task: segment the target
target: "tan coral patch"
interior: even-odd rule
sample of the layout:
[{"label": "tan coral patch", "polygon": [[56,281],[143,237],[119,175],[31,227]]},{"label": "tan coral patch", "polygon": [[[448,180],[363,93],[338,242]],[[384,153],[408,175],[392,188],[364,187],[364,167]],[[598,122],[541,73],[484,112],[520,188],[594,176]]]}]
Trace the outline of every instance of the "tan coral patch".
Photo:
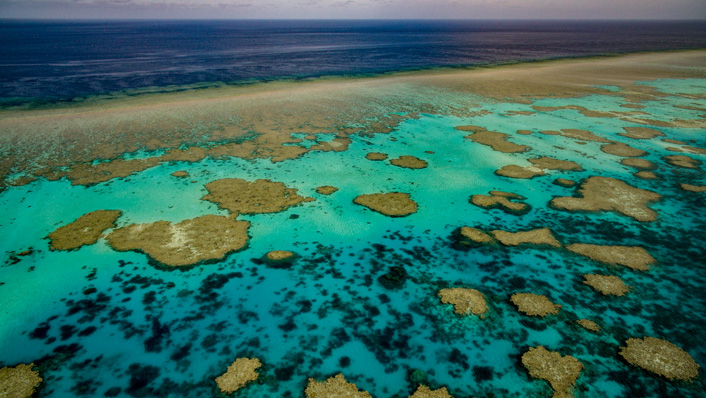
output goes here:
[{"label": "tan coral patch", "polygon": [[36,387],[42,382],[42,378],[40,377],[38,372],[33,370],[34,363],[28,364],[20,364],[14,367],[5,367],[0,370],[0,396],[10,398],[27,398],[33,396]]},{"label": "tan coral patch", "polygon": [[370,394],[366,391],[360,391],[354,383],[347,382],[342,374],[339,374],[326,380],[325,382],[320,382],[314,379],[309,378],[305,394],[307,398],[333,398],[337,397],[346,398],[372,398]]},{"label": "tan coral patch", "polygon": [[427,167],[427,162],[413,156],[401,156],[398,158],[389,160],[391,164],[398,167],[412,169],[422,169]]},{"label": "tan coral patch", "polygon": [[552,314],[558,314],[561,305],[552,303],[546,296],[529,293],[516,293],[511,296],[510,300],[518,309],[518,310],[526,315],[543,317]]},{"label": "tan coral patch", "polygon": [[255,214],[279,212],[303,202],[316,200],[309,197],[303,197],[297,194],[297,188],[287,188],[282,182],[273,182],[268,179],[260,179],[253,182],[235,178],[230,179],[220,179],[209,183],[205,186],[209,193],[201,199],[216,203],[221,208],[226,209],[235,214]]},{"label": "tan coral patch", "polygon": [[485,315],[488,310],[487,302],[485,296],[478,290],[466,288],[449,288],[445,289],[441,289],[438,293],[442,303],[447,304],[452,304],[454,307],[454,312],[459,315],[465,315],[472,314],[480,316],[481,319],[485,318]]},{"label": "tan coral patch", "polygon": [[465,137],[467,139],[490,147],[496,151],[506,153],[515,153],[524,152],[532,148],[528,147],[530,146],[514,144],[506,139],[510,136],[504,133],[485,131],[477,131]]},{"label": "tan coral patch", "polygon": [[160,221],[149,224],[134,224],[114,230],[107,237],[109,245],[118,251],[141,251],[155,260],[167,266],[189,266],[205,261],[221,259],[230,253],[241,249],[246,246],[248,239],[247,231],[250,225],[248,221],[237,221],[230,217],[211,215],[207,215],[173,224],[166,221]]},{"label": "tan coral patch", "polygon": [[259,376],[257,371],[261,366],[260,360],[256,358],[237,358],[227,369],[226,373],[216,378],[215,380],[219,388],[222,392],[230,394],[242,388],[248,383],[256,380]]},{"label": "tan coral patch", "polygon": [[565,247],[570,251],[590,258],[597,261],[608,264],[612,264],[626,266],[632,269],[642,271],[648,271],[650,265],[657,261],[644,248],[637,246],[612,246],[588,244],[582,244],[576,243]]},{"label": "tan coral patch", "polygon": [[372,210],[391,217],[404,217],[416,212],[418,207],[416,202],[411,199],[409,194],[396,192],[390,193],[383,193],[360,195],[354,199],[354,203],[367,207]]},{"label": "tan coral patch", "polygon": [[84,245],[90,245],[95,243],[106,229],[113,228],[116,226],[115,221],[122,215],[121,211],[115,210],[99,210],[83,215],[73,222],[59,228],[51,233],[46,237],[50,239],[50,248],[53,250],[70,250],[77,249]]},{"label": "tan coral patch", "polygon": [[560,247],[561,245],[548,228],[542,228],[528,231],[511,232],[500,230],[495,230],[491,232],[494,238],[498,240],[502,244],[506,246],[515,246],[527,244],[538,245],[547,245],[555,247]]},{"label": "tan coral patch", "polygon": [[496,171],[495,174],[511,178],[526,179],[530,179],[534,177],[544,175],[544,171],[540,168],[532,166],[530,167],[524,167],[516,165],[506,165]]},{"label": "tan coral patch", "polygon": [[447,387],[442,387],[436,390],[432,390],[428,387],[423,385],[419,385],[419,386],[413,395],[409,396],[409,398],[453,398],[448,392]]},{"label": "tan coral patch", "polygon": [[594,176],[584,180],[579,189],[580,197],[559,197],[552,200],[551,205],[555,208],[572,211],[615,211],[640,221],[647,222],[656,220],[658,214],[653,210],[648,208],[647,204],[659,200],[662,196],[654,192],[636,188],[620,180],[607,177]]},{"label": "tan coral patch", "polygon": [[581,372],[584,368],[583,364],[573,357],[569,355],[563,356],[557,352],[552,352],[541,346],[536,347],[532,347],[522,355],[522,362],[525,367],[533,378],[543,379],[549,383],[555,392],[554,398],[572,396],[571,391]]},{"label": "tan coral patch", "polygon": [[620,354],[626,361],[633,365],[662,376],[672,380],[676,380],[691,381],[699,376],[698,368],[700,367],[688,353],[679,347],[668,341],[652,337],[644,337],[643,339],[631,338],[626,341],[626,347],[621,347]]},{"label": "tan coral patch", "polygon": [[627,286],[619,277],[610,275],[605,275],[587,274],[583,276],[585,280],[583,283],[590,286],[597,291],[605,295],[623,296],[630,291],[630,286]]}]

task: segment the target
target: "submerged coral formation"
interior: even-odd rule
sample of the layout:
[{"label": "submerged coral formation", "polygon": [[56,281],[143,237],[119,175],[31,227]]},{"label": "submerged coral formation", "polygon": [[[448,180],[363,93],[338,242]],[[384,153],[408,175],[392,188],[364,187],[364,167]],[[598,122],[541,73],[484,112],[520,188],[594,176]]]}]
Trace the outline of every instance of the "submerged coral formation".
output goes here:
[{"label": "submerged coral formation", "polygon": [[626,347],[621,347],[620,354],[628,363],[664,377],[673,380],[691,381],[699,376],[698,368],[700,367],[688,353],[679,347],[668,341],[652,337],[644,337],[643,339],[635,338],[631,338],[626,341]]},{"label": "submerged coral formation", "polygon": [[491,231],[492,236],[505,246],[515,246],[527,244],[538,245],[547,245],[555,247],[559,247],[561,246],[560,242],[556,239],[548,228],[534,229],[536,230],[511,232],[500,230]]},{"label": "submerged coral formation", "polygon": [[98,240],[105,230],[116,226],[115,221],[119,218],[122,213],[118,210],[99,210],[83,215],[73,222],[57,229],[47,236],[50,241],[50,248],[53,250],[72,250],[77,249],[84,245],[92,245]]},{"label": "submerged coral formation", "polygon": [[445,386],[435,390],[432,390],[428,387],[424,385],[419,385],[419,386],[413,395],[409,396],[409,398],[453,398],[448,392]]},{"label": "submerged coral formation", "polygon": [[291,251],[279,250],[274,250],[264,254],[263,261],[270,266],[274,268],[289,268],[297,257],[297,255]]},{"label": "submerged coral formation", "polygon": [[583,283],[590,286],[604,295],[624,296],[630,290],[630,286],[627,286],[618,276],[608,275],[587,274],[583,276],[585,280]]},{"label": "submerged coral formation", "polygon": [[483,320],[488,309],[488,308],[485,296],[478,290],[467,288],[449,288],[445,289],[441,289],[438,293],[442,303],[447,304],[452,304],[454,307],[454,313],[461,315],[465,315],[472,314],[477,315]]},{"label": "submerged coral formation", "polygon": [[347,382],[342,374],[339,374],[326,380],[325,382],[320,382],[312,378],[309,378],[308,385],[305,390],[305,394],[307,398],[332,398],[336,397],[355,398],[371,398],[371,395],[366,391],[360,391],[354,383]]},{"label": "submerged coral formation", "polygon": [[608,144],[602,145],[600,149],[607,154],[611,154],[616,156],[625,157],[636,157],[643,156],[647,154],[647,152],[639,149],[633,148],[625,144],[621,143],[612,143]]},{"label": "submerged coral formation", "polygon": [[212,181],[205,186],[209,193],[201,199],[216,203],[221,208],[229,210],[232,214],[255,214],[279,212],[303,202],[307,202],[315,200],[314,198],[299,196],[296,188],[287,188],[282,182],[273,182],[268,179],[260,179],[253,182],[235,178]]},{"label": "submerged coral formation", "polygon": [[459,242],[464,245],[479,244],[484,244],[495,243],[495,240],[490,235],[483,231],[475,228],[465,226],[460,228],[457,232],[459,236]]},{"label": "submerged coral formation", "polygon": [[701,161],[684,155],[672,155],[663,157],[664,160],[671,165],[684,168],[695,169],[701,164]]},{"label": "submerged coral formation", "polygon": [[516,293],[511,296],[510,300],[518,309],[518,310],[526,315],[543,317],[552,314],[558,314],[559,310],[562,306],[551,302],[546,296],[529,293]]},{"label": "submerged coral formation", "polygon": [[427,167],[427,162],[416,157],[412,156],[407,156],[405,155],[395,159],[391,159],[390,162],[392,165],[403,168],[414,169],[422,169]]},{"label": "submerged coral formation", "polygon": [[387,159],[388,155],[383,153],[373,152],[369,152],[371,153],[366,154],[366,159],[374,161],[381,161]]},{"label": "submerged coral formation", "polygon": [[647,271],[650,265],[656,262],[653,256],[648,253],[644,248],[637,246],[610,246],[590,244],[581,244],[577,243],[566,246],[568,250],[606,264],[612,264],[626,266],[634,270]]},{"label": "submerged coral formation", "polygon": [[477,143],[489,146],[496,151],[506,153],[515,153],[524,152],[531,149],[529,146],[516,144],[507,140],[509,136],[508,134],[488,131],[477,131],[465,137],[465,138]]},{"label": "submerged coral formation", "polygon": [[570,187],[574,187],[576,184],[576,182],[575,181],[563,178],[559,178],[555,180],[554,179],[553,183],[560,186],[570,188]]},{"label": "submerged coral formation", "polygon": [[617,179],[606,177],[593,176],[583,181],[579,189],[580,197],[556,197],[550,203],[554,208],[572,211],[614,211],[644,222],[657,220],[657,213],[646,205],[661,199],[662,196],[654,192],[637,188]]},{"label": "submerged coral formation", "polygon": [[409,194],[396,192],[390,193],[381,193],[360,195],[354,199],[354,203],[367,207],[372,210],[391,217],[402,217],[407,216],[416,212],[418,207],[416,202],[411,199]]},{"label": "submerged coral formation", "polygon": [[246,246],[248,239],[247,231],[250,225],[248,221],[238,221],[231,217],[211,215],[206,215],[174,224],[166,221],[160,221],[149,224],[134,224],[114,230],[107,237],[109,245],[117,251],[138,251],[146,254],[160,263],[169,266],[189,266],[205,261],[221,259],[230,253],[240,250]]},{"label": "submerged coral formation", "polygon": [[524,167],[516,165],[506,165],[496,171],[495,174],[511,178],[526,179],[530,179],[534,177],[544,175],[544,171],[540,168],[532,166],[530,167]]},{"label": "submerged coral formation", "polygon": [[583,364],[575,358],[569,355],[561,356],[561,353],[549,351],[541,345],[536,347],[530,347],[529,350],[522,355],[522,363],[529,372],[532,377],[547,381],[555,392],[554,398],[573,396],[572,389],[581,372],[584,368]]},{"label": "submerged coral formation", "polygon": [[28,398],[34,395],[35,389],[43,380],[37,371],[33,370],[34,363],[28,364],[20,364],[14,367],[5,367],[0,370],[0,396],[10,398]]},{"label": "submerged coral formation", "polygon": [[648,160],[640,158],[623,158],[620,163],[626,166],[641,169],[655,169],[656,165]]},{"label": "submerged coral formation", "polygon": [[338,191],[338,188],[333,186],[321,186],[316,188],[316,192],[323,195],[330,195]]},{"label": "submerged coral formation", "polygon": [[228,367],[226,372],[215,379],[217,385],[221,392],[229,394],[234,392],[244,387],[249,382],[255,381],[259,376],[257,371],[262,365],[258,358],[238,358]]},{"label": "submerged coral formation", "polygon": [[649,128],[643,127],[622,127],[627,132],[617,134],[626,137],[636,139],[649,139],[660,136],[665,136],[661,131]]},{"label": "submerged coral formation", "polygon": [[683,190],[687,191],[700,193],[701,192],[706,192],[706,186],[701,186],[689,184],[682,183],[680,186]]},{"label": "submerged coral formation", "polygon": [[600,326],[595,322],[587,319],[580,319],[576,321],[576,323],[587,330],[597,333],[599,333],[601,330]]},{"label": "submerged coral formation", "polygon": [[572,161],[562,160],[546,157],[541,157],[539,158],[529,159],[529,162],[535,166],[544,169],[556,170],[569,171],[582,171],[583,169],[580,165]]},{"label": "submerged coral formation", "polygon": [[525,198],[517,194],[499,191],[491,191],[489,195],[474,195],[470,198],[470,202],[474,205],[488,209],[499,209],[507,213],[520,215],[526,213],[530,210],[530,206],[528,204],[511,201],[510,199],[519,200],[524,200]]}]

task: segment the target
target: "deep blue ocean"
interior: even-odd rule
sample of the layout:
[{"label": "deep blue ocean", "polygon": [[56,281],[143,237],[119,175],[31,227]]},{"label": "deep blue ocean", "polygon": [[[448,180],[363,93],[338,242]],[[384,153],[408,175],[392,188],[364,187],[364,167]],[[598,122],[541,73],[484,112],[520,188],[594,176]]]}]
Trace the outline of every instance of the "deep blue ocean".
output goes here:
[{"label": "deep blue ocean", "polygon": [[448,66],[469,66],[509,62],[632,52],[706,47],[706,22],[613,21],[609,22],[583,21],[203,21],[59,22],[6,20],[0,23],[0,102],[12,104],[38,100],[60,100],[127,90],[221,82],[229,83],[335,75],[364,74]]}]

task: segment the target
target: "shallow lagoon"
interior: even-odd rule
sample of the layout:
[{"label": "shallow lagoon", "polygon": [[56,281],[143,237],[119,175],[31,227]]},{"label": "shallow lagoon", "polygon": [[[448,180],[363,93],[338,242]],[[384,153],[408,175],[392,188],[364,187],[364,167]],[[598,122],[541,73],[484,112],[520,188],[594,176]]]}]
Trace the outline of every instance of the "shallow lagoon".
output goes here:
[{"label": "shallow lagoon", "polygon": [[[683,191],[678,183],[706,185],[705,172],[669,166],[661,157],[675,154],[661,138],[683,140],[696,147],[706,148],[705,128],[654,127],[666,135],[641,141],[620,136],[625,126],[645,127],[616,117],[591,118],[569,108],[537,113],[531,106],[580,106],[596,111],[627,111],[620,96],[592,95],[579,98],[543,98],[530,105],[474,98],[488,114],[466,117],[423,113],[401,122],[389,134],[351,135],[351,145],[343,152],[309,152],[298,158],[275,163],[267,159],[212,159],[162,164],[129,176],[90,186],[73,186],[68,180],[40,180],[0,192],[1,248],[7,258],[0,270],[0,365],[39,362],[44,380],[38,396],[218,396],[214,381],[237,357],[257,357],[264,363],[258,380],[235,394],[249,397],[302,396],[309,376],[321,380],[339,373],[376,397],[408,396],[417,388],[407,377],[413,369],[423,370],[430,386],[446,386],[453,396],[551,396],[551,389],[545,381],[531,379],[519,359],[528,348],[540,345],[578,359],[586,367],[577,381],[575,396],[702,396],[706,388],[702,376],[692,383],[671,382],[626,364],[616,353],[629,337],[662,337],[685,349],[702,367],[706,362],[706,303],[704,194]],[[237,219],[251,221],[249,247],[220,261],[182,270],[169,270],[140,253],[113,251],[104,239],[73,252],[50,252],[45,235],[93,210],[121,209],[118,226],[164,220],[175,222],[208,214],[229,214],[203,198],[206,184],[220,178],[271,179],[316,199],[274,214],[239,215]],[[453,246],[453,231],[462,226],[513,231],[549,227],[560,242],[644,246],[659,262],[646,272],[602,264],[558,248],[486,246],[461,251]],[[577,213],[551,209],[546,205],[555,196],[572,196],[576,190],[551,183],[559,177],[579,181],[593,175],[612,177],[663,195],[662,200],[649,206],[659,213],[658,221],[642,223],[617,213]],[[600,152],[600,144],[537,132],[572,128],[588,130],[599,136],[650,152],[644,157],[657,165],[658,180],[642,180],[633,175],[638,170],[620,165],[621,158]],[[486,319],[458,316],[436,296],[439,289],[455,286],[473,287],[485,293],[491,309]],[[390,218],[353,203],[358,194],[395,191],[408,193],[419,206],[417,213],[401,218]],[[495,170],[509,164],[530,166],[526,159],[540,156],[576,161],[585,171],[545,170],[546,175],[527,180],[496,176]],[[673,107],[687,103],[704,107],[703,100],[675,95],[641,103],[647,118],[699,120],[705,112]],[[469,196],[493,190],[512,192],[526,197],[533,210],[520,216],[470,205]],[[511,135],[509,141],[533,148],[525,153],[505,154],[464,138],[468,133],[454,127],[472,124]],[[515,292],[541,293],[563,307],[557,316],[534,318],[520,314],[508,299]],[[633,289],[624,297],[603,296],[582,283],[581,275],[591,273],[619,275]],[[703,93],[704,79],[663,79],[648,83],[664,93]],[[290,250],[300,256],[289,270],[270,268],[259,259],[270,250]],[[402,266],[409,277],[397,288],[387,289],[378,279],[395,266]],[[388,161],[406,154],[428,161],[428,168],[412,170],[393,166]],[[573,324],[582,317],[599,322],[604,331],[596,335]],[[318,194],[315,189],[328,184],[340,189],[329,196]],[[389,154],[386,161],[365,160],[369,151]],[[15,255],[31,247],[34,252],[21,258]],[[181,170],[188,172],[186,179],[170,175]],[[706,154],[686,154],[704,162]],[[529,135],[514,134],[518,130],[533,130]],[[526,111],[532,114],[507,114],[511,111]]]}]

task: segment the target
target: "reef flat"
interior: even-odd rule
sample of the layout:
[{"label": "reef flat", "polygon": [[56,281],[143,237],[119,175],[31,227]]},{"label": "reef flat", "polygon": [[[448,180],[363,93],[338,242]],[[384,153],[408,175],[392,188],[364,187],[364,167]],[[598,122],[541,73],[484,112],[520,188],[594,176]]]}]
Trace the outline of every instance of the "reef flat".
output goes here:
[{"label": "reef flat", "polygon": [[704,193],[706,185],[706,51],[687,51],[532,63],[470,69],[443,69],[359,78],[326,78],[185,90],[0,109],[0,244],[4,258],[0,267],[0,389],[26,396],[191,397],[315,397],[336,394],[365,397],[567,396],[588,397],[702,397],[706,392],[702,368],[706,362],[706,251]]}]

